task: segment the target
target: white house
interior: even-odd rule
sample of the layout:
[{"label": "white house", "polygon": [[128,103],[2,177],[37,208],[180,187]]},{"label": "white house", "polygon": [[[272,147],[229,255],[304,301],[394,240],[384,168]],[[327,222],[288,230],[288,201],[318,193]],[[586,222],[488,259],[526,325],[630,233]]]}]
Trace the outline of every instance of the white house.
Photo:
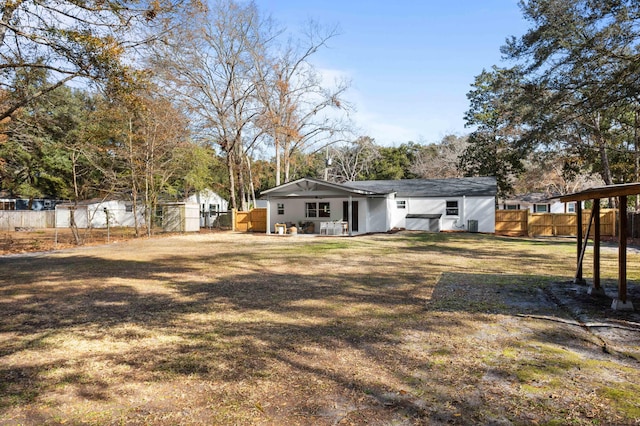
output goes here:
[{"label": "white house", "polygon": [[[117,200],[89,200],[73,204],[69,203],[59,204],[55,206],[56,215],[56,227],[61,228],[65,228],[70,226],[71,211],[73,211],[74,218],[76,225],[80,228],[107,228],[107,220],[110,227],[135,227],[135,221],[132,202]],[[143,226],[145,222],[144,215],[144,208],[138,205],[138,224]]]},{"label": "white house", "polygon": [[385,232],[395,228],[403,228],[411,230],[448,231],[495,232],[495,211],[496,179],[491,177],[474,178],[359,181],[340,184],[309,178],[299,179],[262,192],[261,198],[267,200],[267,233],[276,232],[276,224],[287,224],[314,223],[314,233],[322,233],[328,229],[335,229],[335,223],[343,223],[349,235],[377,232]]},{"label": "white house", "polygon": [[498,209],[503,210],[528,210],[532,213],[576,213],[576,202],[569,202],[565,203],[556,198],[559,194],[554,195],[550,195],[546,193],[528,193],[511,197],[507,199],[502,199],[498,200]]},{"label": "white house", "polygon": [[185,202],[198,205],[200,210],[200,227],[211,227],[219,215],[228,212],[228,201],[210,189],[206,189],[188,197]]}]

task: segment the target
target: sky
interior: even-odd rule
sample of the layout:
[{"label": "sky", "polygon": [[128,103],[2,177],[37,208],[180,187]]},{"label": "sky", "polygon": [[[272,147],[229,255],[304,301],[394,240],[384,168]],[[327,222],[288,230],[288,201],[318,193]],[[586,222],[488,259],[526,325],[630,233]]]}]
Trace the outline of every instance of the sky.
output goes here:
[{"label": "sky", "polygon": [[330,40],[328,47],[317,54],[311,62],[326,75],[341,75],[352,81],[345,98],[355,107],[355,112],[351,114],[360,135],[372,136],[379,145],[396,146],[407,142],[436,143],[449,134],[463,135],[471,131],[464,126],[464,115],[469,105],[466,95],[470,90],[475,76],[494,65],[507,66],[501,57],[500,48],[508,37],[524,35],[528,27],[515,0],[399,0],[393,1],[365,0],[255,0],[260,10],[291,30],[299,29],[309,18],[327,26],[339,25],[339,36]]}]

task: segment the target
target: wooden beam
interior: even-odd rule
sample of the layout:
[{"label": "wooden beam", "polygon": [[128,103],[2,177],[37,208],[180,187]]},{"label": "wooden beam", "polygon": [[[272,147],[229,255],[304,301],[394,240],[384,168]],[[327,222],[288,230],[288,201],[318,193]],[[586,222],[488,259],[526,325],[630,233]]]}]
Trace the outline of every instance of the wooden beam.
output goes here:
[{"label": "wooden beam", "polygon": [[572,194],[569,194],[559,197],[560,202],[582,201],[594,199],[598,198],[599,199],[640,194],[640,183],[631,183],[627,184],[613,185],[593,188]]},{"label": "wooden beam", "polygon": [[584,237],[584,241],[582,245],[578,260],[580,279],[578,277],[578,272],[576,273],[576,277],[574,281],[576,283],[584,284],[586,281],[582,277],[582,270],[584,257],[588,243],[588,239],[593,221],[594,217],[594,210],[592,209],[589,221],[587,228],[587,231]]}]

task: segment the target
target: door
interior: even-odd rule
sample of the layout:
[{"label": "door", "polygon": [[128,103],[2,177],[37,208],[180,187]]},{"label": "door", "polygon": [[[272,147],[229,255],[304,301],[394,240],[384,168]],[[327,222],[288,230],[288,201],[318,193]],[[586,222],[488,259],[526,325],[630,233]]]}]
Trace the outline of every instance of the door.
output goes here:
[{"label": "door", "polygon": [[348,215],[349,202],[344,200],[343,205],[343,221],[348,221],[351,231],[356,232],[358,231],[358,201],[352,201],[352,220],[349,220]]}]

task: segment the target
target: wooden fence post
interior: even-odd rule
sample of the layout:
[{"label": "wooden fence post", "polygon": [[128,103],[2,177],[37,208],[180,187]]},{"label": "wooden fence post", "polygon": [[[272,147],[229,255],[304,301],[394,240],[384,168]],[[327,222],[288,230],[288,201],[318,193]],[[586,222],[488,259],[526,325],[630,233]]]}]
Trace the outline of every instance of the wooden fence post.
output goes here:
[{"label": "wooden fence post", "polygon": [[236,231],[236,217],[237,209],[233,208],[235,209],[232,209],[232,231]]}]

